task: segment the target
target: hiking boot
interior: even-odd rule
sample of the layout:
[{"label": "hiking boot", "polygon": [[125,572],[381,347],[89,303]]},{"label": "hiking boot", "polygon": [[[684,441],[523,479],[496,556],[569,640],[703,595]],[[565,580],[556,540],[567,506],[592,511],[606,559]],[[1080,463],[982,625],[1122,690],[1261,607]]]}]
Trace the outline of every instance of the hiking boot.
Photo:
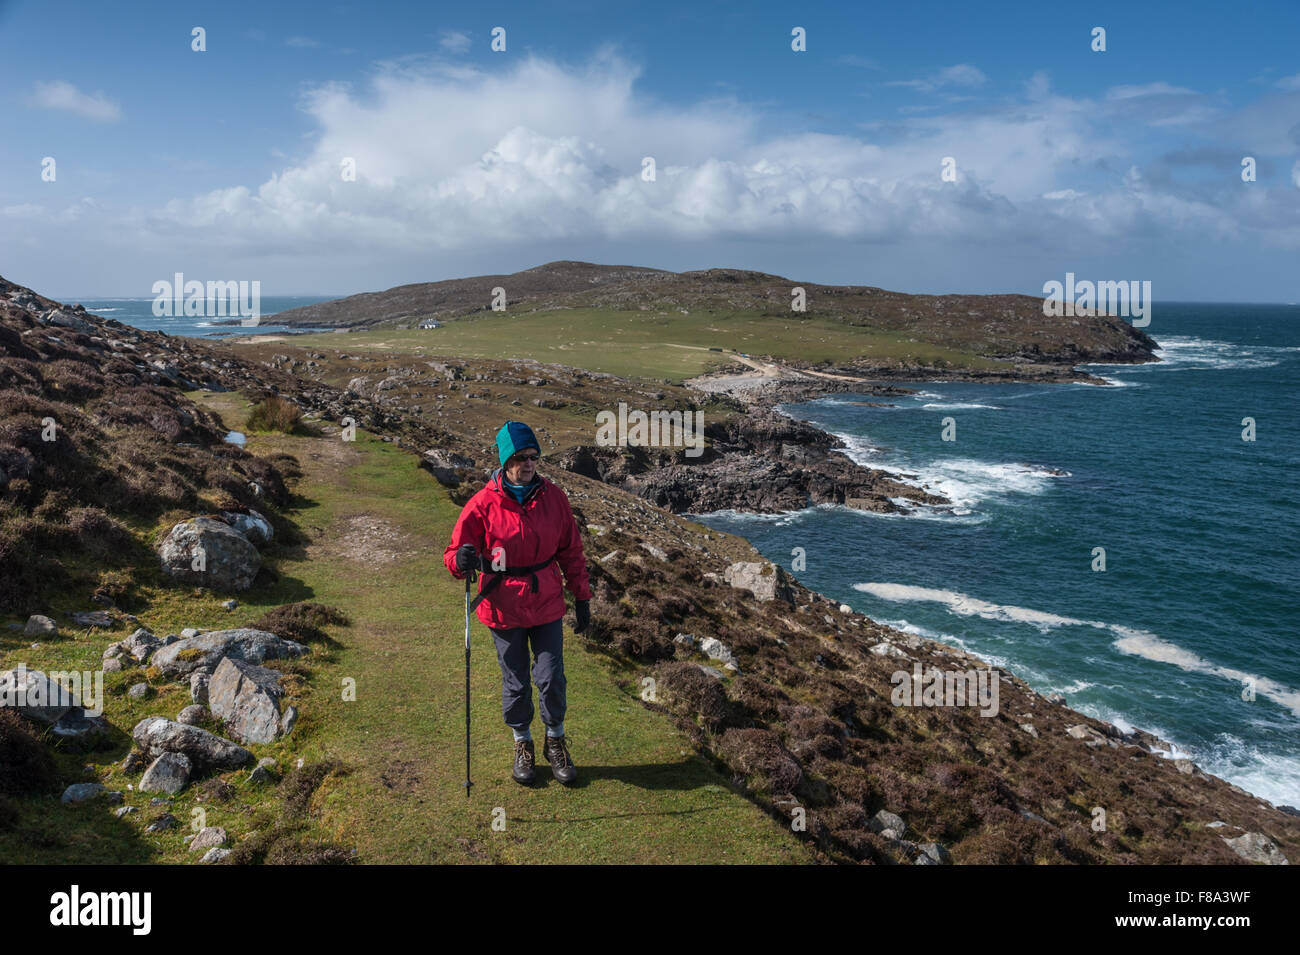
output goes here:
[{"label": "hiking boot", "polygon": [[554,777],[565,786],[574,782],[577,774],[576,768],[568,752],[564,736],[556,737],[547,736],[544,748],[544,754],[551,764]]},{"label": "hiking boot", "polygon": [[512,775],[515,780],[522,784],[531,784],[535,777],[534,771],[535,761],[533,740],[519,740],[515,742],[515,755]]}]

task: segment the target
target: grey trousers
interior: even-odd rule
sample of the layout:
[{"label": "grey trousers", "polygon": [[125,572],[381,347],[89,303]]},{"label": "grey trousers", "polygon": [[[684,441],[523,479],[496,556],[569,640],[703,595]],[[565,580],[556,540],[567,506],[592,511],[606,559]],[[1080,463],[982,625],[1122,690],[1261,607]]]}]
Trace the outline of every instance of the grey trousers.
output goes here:
[{"label": "grey trousers", "polygon": [[529,628],[492,629],[502,676],[502,704],[505,723],[512,729],[524,730],[530,727],[534,713],[529,663],[531,645],[534,662],[531,669],[532,680],[538,687],[542,721],[547,726],[557,726],[563,723],[566,710],[566,685],[562,653],[563,630],[561,618],[549,623]]}]

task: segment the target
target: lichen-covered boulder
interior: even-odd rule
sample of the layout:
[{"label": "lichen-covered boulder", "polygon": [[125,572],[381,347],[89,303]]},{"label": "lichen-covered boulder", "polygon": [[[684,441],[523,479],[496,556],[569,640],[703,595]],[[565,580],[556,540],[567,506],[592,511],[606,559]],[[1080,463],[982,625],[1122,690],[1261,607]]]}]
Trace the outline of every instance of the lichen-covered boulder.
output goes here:
[{"label": "lichen-covered boulder", "polygon": [[274,670],[227,657],[222,659],[212,676],[208,692],[208,706],[213,715],[223,720],[229,733],[243,743],[270,743],[281,735],[281,721],[280,700],[283,694],[280,684],[280,674]]},{"label": "lichen-covered boulder", "polygon": [[143,792],[156,791],[174,794],[183,790],[189,781],[193,769],[192,762],[186,754],[181,752],[164,752],[156,758],[146,770],[139,784],[139,790]]},{"label": "lichen-covered boulder", "polygon": [[774,564],[763,562],[737,562],[730,565],[724,573],[724,580],[733,587],[750,591],[760,600],[769,601],[776,599],[789,603],[793,602],[792,592],[783,570]]},{"label": "lichen-covered boulder", "polygon": [[162,647],[153,656],[151,663],[169,677],[185,676],[198,671],[213,673],[224,656],[259,665],[266,660],[301,656],[309,651],[306,646],[265,631],[247,628],[238,628],[229,630],[212,631]]},{"label": "lichen-covered boulder", "polygon": [[178,580],[220,592],[244,591],[250,588],[263,562],[257,549],[244,535],[224,522],[205,517],[195,517],[174,526],[157,550],[164,571]]},{"label": "lichen-covered boulder", "polygon": [[161,717],[149,717],[140,721],[132,731],[133,739],[147,759],[154,760],[165,753],[182,753],[189,759],[195,770],[239,768],[254,760],[252,754],[241,746],[198,727],[190,726]]}]

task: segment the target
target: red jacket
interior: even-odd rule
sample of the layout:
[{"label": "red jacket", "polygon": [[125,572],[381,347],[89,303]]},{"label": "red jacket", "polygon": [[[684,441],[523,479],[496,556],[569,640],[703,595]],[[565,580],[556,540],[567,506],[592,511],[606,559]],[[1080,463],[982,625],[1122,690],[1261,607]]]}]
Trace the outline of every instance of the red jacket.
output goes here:
[{"label": "red jacket", "polygon": [[[531,578],[504,576],[477,608],[478,619],[489,628],[533,627],[562,618],[566,610],[560,571],[575,600],[589,600],[591,595],[581,539],[566,493],[552,482],[538,474],[538,486],[521,505],[501,484],[502,474],[499,468],[484,487],[465,504],[444,553],[444,563],[454,578],[463,580],[466,575],[455,568],[456,549],[470,543],[478,553],[491,561],[498,547],[502,548],[506,568],[538,564],[554,555],[556,560],[537,573],[538,593],[531,593]],[[495,576],[490,571],[480,574],[479,591]]]}]

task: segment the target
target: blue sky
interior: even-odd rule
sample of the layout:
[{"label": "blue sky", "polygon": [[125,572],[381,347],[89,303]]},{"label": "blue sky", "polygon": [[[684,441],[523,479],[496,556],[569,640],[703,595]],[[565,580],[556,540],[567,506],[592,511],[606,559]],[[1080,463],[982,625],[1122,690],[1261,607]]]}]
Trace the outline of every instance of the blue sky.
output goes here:
[{"label": "blue sky", "polygon": [[[158,278],[260,279],[264,294],[342,294],[470,274],[507,272],[565,258],[681,269],[749,267],[812,282],[874,285],[911,292],[1033,292],[1070,270],[1082,278],[1151,280],[1156,299],[1300,301],[1300,3],[880,4],[610,4],[48,3],[0,1],[0,109],[9,122],[0,157],[0,274],[50,295],[147,295]],[[806,28],[807,52],[791,51],[791,28]],[[1257,182],[1241,181],[1242,157],[1256,158]],[[491,29],[506,28],[506,52],[491,52]],[[191,50],[192,27],[206,29],[206,52]],[[1106,28],[1106,52],[1090,49],[1095,26]],[[642,180],[642,157],[655,157],[656,181]],[[942,158],[955,160],[956,182],[940,178]],[[56,181],[41,180],[43,158],[55,158]],[[356,160],[355,182],[339,175],[344,156]]]}]

